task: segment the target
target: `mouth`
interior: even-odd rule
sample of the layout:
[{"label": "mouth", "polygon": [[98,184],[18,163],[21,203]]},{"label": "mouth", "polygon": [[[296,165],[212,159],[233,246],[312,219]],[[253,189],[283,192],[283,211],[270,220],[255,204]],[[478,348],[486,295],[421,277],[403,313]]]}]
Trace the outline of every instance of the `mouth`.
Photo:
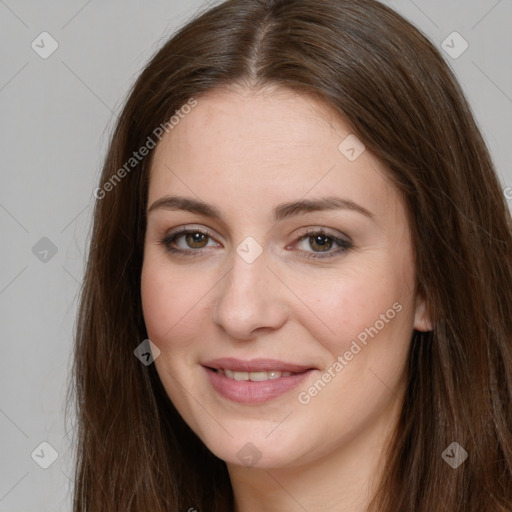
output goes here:
[{"label": "mouth", "polygon": [[230,369],[212,369],[213,371],[230,379],[238,381],[247,381],[260,382],[270,380],[278,379],[282,377],[288,377],[292,375],[297,375],[297,373],[293,373],[288,371],[270,371],[248,372],[244,372],[234,371]]},{"label": "mouth", "polygon": [[[312,366],[282,361],[275,359],[260,359],[244,360],[226,357],[228,358],[220,358],[208,361],[202,363],[202,365],[213,370],[218,371],[230,372],[243,374],[260,373],[279,373],[284,374],[288,373],[293,374],[301,373],[308,370],[317,369]],[[248,380],[245,377],[240,380]]]},{"label": "mouth", "polygon": [[261,359],[246,361],[229,358],[225,358],[203,363],[202,365],[206,371],[213,389],[222,396],[232,401],[246,403],[260,403],[277,397],[294,388],[316,369],[308,366],[267,359]]}]

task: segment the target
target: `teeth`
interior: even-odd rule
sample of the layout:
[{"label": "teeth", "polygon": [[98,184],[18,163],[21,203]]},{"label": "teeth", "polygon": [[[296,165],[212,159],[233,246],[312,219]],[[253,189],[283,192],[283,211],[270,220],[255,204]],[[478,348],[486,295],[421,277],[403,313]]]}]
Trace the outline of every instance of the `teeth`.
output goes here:
[{"label": "teeth", "polygon": [[230,379],[240,381],[261,381],[272,380],[292,375],[292,372],[283,371],[283,372],[278,371],[274,371],[244,372],[240,372],[234,371],[227,369],[217,369],[217,373],[221,374]]}]

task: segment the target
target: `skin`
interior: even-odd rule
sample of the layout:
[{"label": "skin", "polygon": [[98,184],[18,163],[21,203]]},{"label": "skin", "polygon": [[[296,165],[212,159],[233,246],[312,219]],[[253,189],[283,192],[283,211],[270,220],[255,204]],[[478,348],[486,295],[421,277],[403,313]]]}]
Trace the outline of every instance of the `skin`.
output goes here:
[{"label": "skin", "polygon": [[[164,196],[181,196],[205,202],[221,212],[221,220],[193,212],[156,208],[148,213],[141,284],[144,316],[149,337],[161,352],[154,363],[165,389],[183,418],[212,452],[226,462],[233,487],[237,512],[285,510],[364,511],[383,469],[382,455],[399,414],[405,383],[405,367],[413,329],[428,331],[431,327],[423,299],[415,293],[415,273],[409,225],[401,197],[388,180],[384,166],[366,149],[354,162],[347,159],[337,147],[351,132],[350,126],[324,104],[284,89],[269,88],[262,90],[239,88],[218,90],[198,99],[198,104],[157,146],[152,164],[148,196],[148,207]],[[272,358],[318,368],[299,387],[262,404],[237,404],[217,394],[200,363],[217,357]],[[378,331],[330,382],[306,404],[298,402],[298,393],[311,387],[349,349],[353,341],[398,302],[402,309]],[[371,212],[372,218],[350,208],[304,212],[276,221],[271,212],[276,204],[334,196],[355,202]],[[161,239],[183,228],[206,230],[213,236],[196,240],[182,236],[170,244],[189,253],[169,253]],[[248,264],[235,250],[250,235],[263,248],[260,256]],[[341,253],[331,238],[318,243],[303,234],[321,231],[351,241],[353,247]],[[260,458],[253,466],[242,461],[236,454],[249,441]],[[307,255],[327,254],[332,257],[314,258]]]}]

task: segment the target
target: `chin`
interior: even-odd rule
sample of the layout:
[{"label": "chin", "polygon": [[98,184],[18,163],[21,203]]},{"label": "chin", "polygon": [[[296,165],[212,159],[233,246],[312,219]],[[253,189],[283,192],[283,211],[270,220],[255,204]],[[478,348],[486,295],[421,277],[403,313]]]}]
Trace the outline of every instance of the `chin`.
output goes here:
[{"label": "chin", "polygon": [[[240,436],[231,431],[234,437],[227,437],[223,432],[221,441],[217,439],[203,439],[203,442],[212,453],[229,465],[265,469],[279,468],[295,465],[303,457],[304,453],[314,448],[305,446],[297,437],[287,434],[285,441],[278,437],[272,439],[272,434],[268,438],[268,433],[271,429],[266,428],[259,432],[246,430]],[[301,450],[296,449],[301,446]]]}]

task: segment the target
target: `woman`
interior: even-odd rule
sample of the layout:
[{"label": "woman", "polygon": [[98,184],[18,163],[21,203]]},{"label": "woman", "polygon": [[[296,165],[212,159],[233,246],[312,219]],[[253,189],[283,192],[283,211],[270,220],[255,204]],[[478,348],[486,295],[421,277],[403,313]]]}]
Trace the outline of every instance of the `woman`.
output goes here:
[{"label": "woman", "polygon": [[74,370],[79,421],[74,511],[202,511],[321,510],[350,511],[510,511],[512,506],[512,221],[487,150],[458,84],[435,48],[417,30],[390,9],[373,0],[231,0],[211,9],[184,26],[152,59],[133,87],[114,132],[98,189],[93,230],[77,328]]}]

